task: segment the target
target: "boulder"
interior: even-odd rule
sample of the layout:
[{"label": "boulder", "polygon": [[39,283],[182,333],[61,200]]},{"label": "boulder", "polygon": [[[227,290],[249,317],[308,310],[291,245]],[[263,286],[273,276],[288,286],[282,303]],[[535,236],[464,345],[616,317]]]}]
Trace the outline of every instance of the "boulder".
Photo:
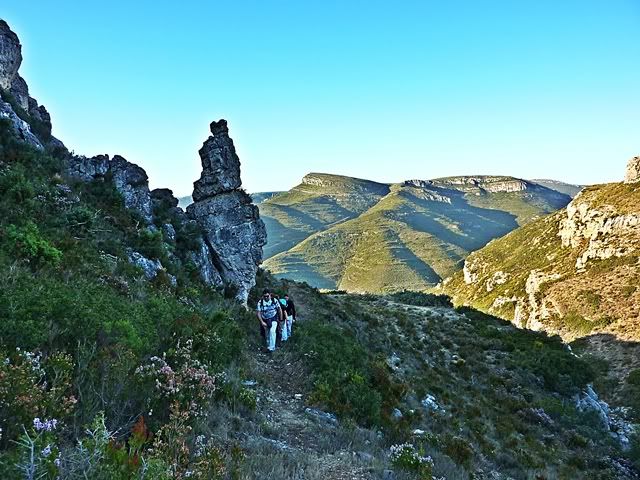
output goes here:
[{"label": "boulder", "polygon": [[129,262],[138,267],[142,270],[144,274],[147,279],[151,280],[155,278],[159,272],[164,270],[163,266],[159,260],[153,260],[143,256],[143,255],[138,252],[131,250],[127,251],[127,255]]},{"label": "boulder", "polygon": [[640,182],[640,156],[636,156],[629,160],[626,170],[625,176],[624,183],[635,183]]}]

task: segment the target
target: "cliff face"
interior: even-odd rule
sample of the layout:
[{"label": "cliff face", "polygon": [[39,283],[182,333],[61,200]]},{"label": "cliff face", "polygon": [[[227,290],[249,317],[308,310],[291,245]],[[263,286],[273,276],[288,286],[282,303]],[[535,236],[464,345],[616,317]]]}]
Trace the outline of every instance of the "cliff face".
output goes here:
[{"label": "cliff face", "polygon": [[629,180],[637,162],[637,156],[628,163],[626,182],[585,187],[564,210],[525,226],[473,253],[466,260],[462,273],[445,281],[444,290],[455,298],[458,303],[465,303],[509,319],[521,327],[554,332],[571,339],[593,333],[610,333],[625,340],[640,340],[640,183]]},{"label": "cliff face", "polygon": [[38,104],[37,100],[30,96],[27,83],[18,73],[22,60],[21,45],[18,38],[5,21],[0,19],[0,88],[2,95],[0,102],[0,117],[8,119],[21,138],[26,142],[37,148],[42,148],[46,146],[64,149],[64,144],[51,135],[51,121],[50,116],[45,107]]},{"label": "cliff face", "polygon": [[167,273],[168,262],[177,267],[188,263],[194,265],[204,283],[214,288],[230,287],[241,302],[246,303],[249,291],[254,284],[258,266],[262,260],[262,247],[266,241],[265,228],[251,199],[241,188],[240,162],[228,133],[227,123],[223,120],[211,124],[212,135],[199,151],[203,168],[202,177],[196,182],[193,196],[195,203],[189,209],[188,216],[178,205],[178,201],[169,189],[158,189],[150,192],[148,178],[144,169],[120,156],[101,155],[89,157],[71,155],[60,141],[51,136],[51,121],[47,110],[30,96],[27,83],[18,73],[22,59],[21,46],[17,35],[0,19],[0,118],[7,118],[20,139],[38,149],[46,149],[63,159],[65,175],[68,179],[83,182],[110,182],[122,196],[125,207],[135,212],[141,220],[138,227],[145,235],[160,236],[168,255],[164,260],[148,258],[131,248],[127,248],[128,260],[140,268],[148,279],[153,279],[161,272],[167,274],[171,284],[177,286],[177,279]]},{"label": "cliff face", "polygon": [[256,272],[262,260],[262,248],[266,242],[266,231],[257,208],[252,202],[248,194],[241,189],[240,164],[232,139],[228,136],[228,129],[226,120],[211,123],[211,134],[199,152],[203,169],[201,178],[194,183],[193,203],[187,207],[187,213],[190,218],[197,222],[204,232],[204,238],[215,266],[225,284],[235,289],[236,299],[246,303],[250,288],[254,285]]}]

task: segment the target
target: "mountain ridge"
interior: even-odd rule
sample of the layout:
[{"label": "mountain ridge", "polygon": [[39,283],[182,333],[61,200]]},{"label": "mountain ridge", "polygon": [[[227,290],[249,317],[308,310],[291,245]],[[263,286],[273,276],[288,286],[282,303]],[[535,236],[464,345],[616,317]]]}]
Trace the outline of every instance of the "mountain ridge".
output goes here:
[{"label": "mountain ridge", "polygon": [[[265,200],[258,205],[268,230],[268,241],[265,250],[265,267],[278,276],[293,278],[323,288],[336,288],[357,291],[387,291],[395,283],[397,289],[423,290],[432,287],[457,269],[468,252],[481,247],[487,242],[542,214],[546,214],[566,205],[570,200],[569,196],[529,181],[510,176],[484,175],[446,177],[428,180],[411,180],[388,184],[338,175],[311,173],[304,177],[300,185]],[[375,282],[364,281],[366,276],[379,267],[378,277],[383,277],[386,269],[389,279]],[[366,257],[374,256],[379,253],[377,261],[367,264]],[[340,209],[345,200],[351,203],[349,211]]]}]

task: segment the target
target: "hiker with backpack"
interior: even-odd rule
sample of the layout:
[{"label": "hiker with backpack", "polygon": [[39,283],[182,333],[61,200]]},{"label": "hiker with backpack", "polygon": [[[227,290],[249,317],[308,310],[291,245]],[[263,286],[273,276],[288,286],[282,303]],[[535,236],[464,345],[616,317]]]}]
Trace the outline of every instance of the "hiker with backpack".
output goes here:
[{"label": "hiker with backpack", "polygon": [[261,328],[261,335],[265,338],[267,347],[267,352],[270,353],[274,351],[276,347],[276,341],[278,325],[282,318],[283,314],[280,302],[273,298],[269,290],[265,289],[261,298],[258,302],[256,310],[257,316],[260,322]]},{"label": "hiker with backpack", "polygon": [[282,321],[280,326],[281,334],[281,341],[287,341],[290,335],[290,329],[288,326],[289,318],[288,320],[287,306],[288,304],[287,299],[287,295],[284,297],[279,299],[281,307],[283,314]]},{"label": "hiker with backpack", "polygon": [[293,301],[288,294],[284,295],[285,304],[284,311],[286,320],[285,323],[287,331],[287,338],[291,337],[292,333],[292,326],[296,319],[296,314],[295,305]]}]

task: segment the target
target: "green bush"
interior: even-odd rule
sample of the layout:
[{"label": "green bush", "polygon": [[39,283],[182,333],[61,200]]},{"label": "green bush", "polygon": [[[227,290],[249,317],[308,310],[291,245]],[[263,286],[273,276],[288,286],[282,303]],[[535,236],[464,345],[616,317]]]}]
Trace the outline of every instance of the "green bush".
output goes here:
[{"label": "green bush", "polygon": [[298,328],[296,348],[300,353],[308,353],[314,388],[312,399],[317,403],[327,407],[338,415],[354,419],[362,424],[369,425],[381,422],[381,410],[383,402],[383,396],[374,381],[374,365],[368,354],[349,331],[315,320],[302,323]]},{"label": "green bush", "polygon": [[443,307],[454,308],[450,297],[442,294],[434,294],[411,291],[406,290],[404,291],[394,293],[388,296],[392,301],[416,306],[439,307]]},{"label": "green bush", "polygon": [[12,224],[6,227],[5,232],[7,238],[10,244],[10,247],[16,256],[33,261],[38,264],[45,264],[58,265],[62,258],[62,252],[56,248],[40,234],[38,227],[33,222],[28,222],[24,227],[18,227]]}]

